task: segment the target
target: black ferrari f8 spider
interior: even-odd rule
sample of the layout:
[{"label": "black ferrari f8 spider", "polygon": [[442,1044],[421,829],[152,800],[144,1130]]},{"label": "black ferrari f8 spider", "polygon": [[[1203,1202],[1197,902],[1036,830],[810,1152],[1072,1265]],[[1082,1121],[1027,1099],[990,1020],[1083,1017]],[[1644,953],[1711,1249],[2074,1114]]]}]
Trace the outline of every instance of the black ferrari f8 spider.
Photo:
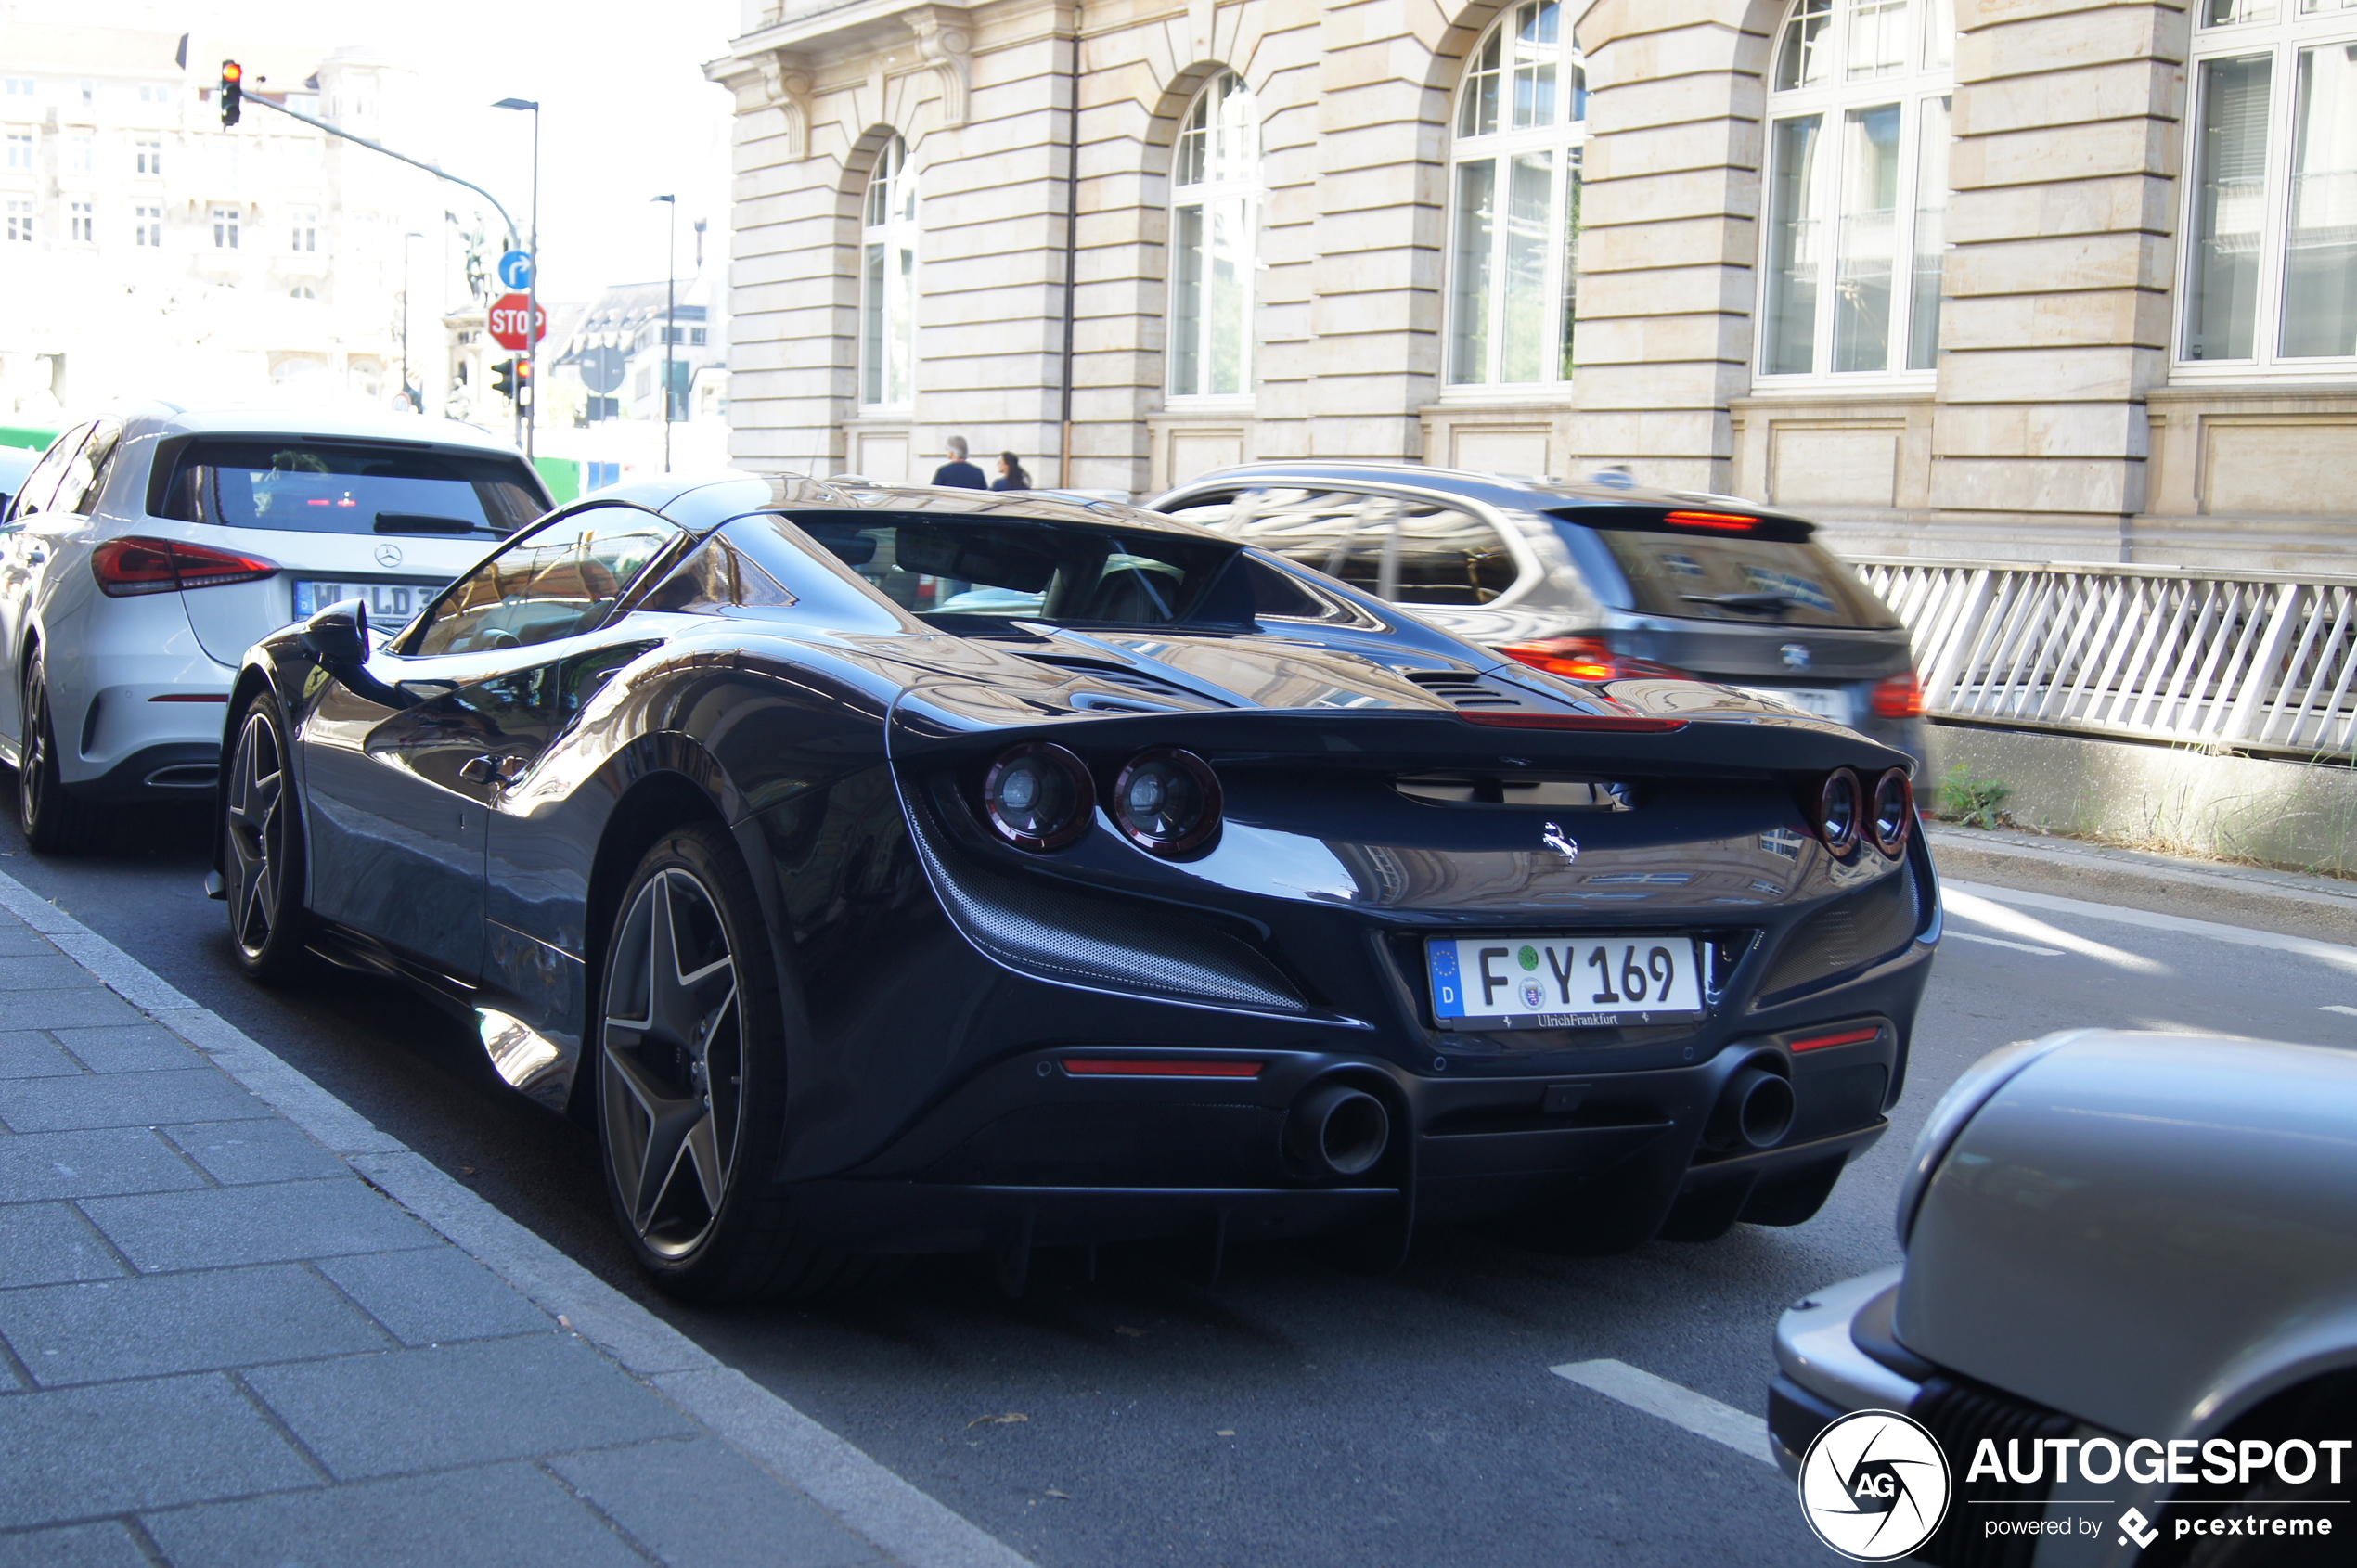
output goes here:
[{"label": "black ferrari f8 spider", "polygon": [[1903,754],[1760,698],[1681,679],[1578,686],[1489,655],[1307,568],[1166,518],[1105,503],[740,476],[601,492],[517,533],[389,636],[348,600],[253,649],[230,700],[214,877],[243,966],[264,981],[317,959],[404,980],[468,1019],[506,1082],[596,1126],[613,1208],[641,1263],[665,1289],[702,1300],[830,1289],[891,1254],[986,1249],[1018,1290],[1034,1248],[1137,1238],[1311,1238],[1376,1265],[1402,1257],[1417,1225],[1483,1222],[1553,1248],[1594,1252],[1805,1220],[1887,1124],[1939,921]]}]

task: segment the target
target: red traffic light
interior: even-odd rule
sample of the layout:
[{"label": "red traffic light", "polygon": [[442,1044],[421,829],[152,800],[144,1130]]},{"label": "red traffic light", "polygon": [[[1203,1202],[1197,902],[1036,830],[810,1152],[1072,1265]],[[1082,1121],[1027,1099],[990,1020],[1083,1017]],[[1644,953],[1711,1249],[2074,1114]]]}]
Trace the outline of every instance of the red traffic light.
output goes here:
[{"label": "red traffic light", "polygon": [[239,122],[242,101],[242,66],[235,60],[224,60],[222,67],[220,85],[222,123],[225,128],[233,127]]}]

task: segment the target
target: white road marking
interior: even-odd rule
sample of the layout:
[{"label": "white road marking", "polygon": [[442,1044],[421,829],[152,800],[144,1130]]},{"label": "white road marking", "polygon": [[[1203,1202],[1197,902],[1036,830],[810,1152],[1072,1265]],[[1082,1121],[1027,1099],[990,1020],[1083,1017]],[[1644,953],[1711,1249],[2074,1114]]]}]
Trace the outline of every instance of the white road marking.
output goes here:
[{"label": "white road marking", "polygon": [[2165,976],[2171,971],[2159,962],[2063,930],[1978,894],[2003,890],[1968,890],[1954,883],[1941,888],[1942,905],[1950,915],[2003,931],[2015,937],[2025,938],[2132,972]]},{"label": "white road marking", "polygon": [[1606,1358],[1554,1366],[1553,1374],[1774,1466],[1765,1419],[1738,1409],[1618,1360]]},{"label": "white road marking", "polygon": [[2324,1006],[2318,1010],[2325,1010],[2346,1015],[2357,1016],[2357,1007],[2339,1005],[2328,1004]]},{"label": "white road marking", "polygon": [[2321,961],[2357,973],[2357,946],[2191,919],[1969,882],[1943,883],[1943,898],[1951,891],[2003,904],[2208,938],[2230,944],[2284,952]]},{"label": "white road marking", "polygon": [[1950,931],[1947,934],[1956,939],[2012,949],[2041,956],[2063,956],[2063,949],[2041,946],[1960,931]]}]

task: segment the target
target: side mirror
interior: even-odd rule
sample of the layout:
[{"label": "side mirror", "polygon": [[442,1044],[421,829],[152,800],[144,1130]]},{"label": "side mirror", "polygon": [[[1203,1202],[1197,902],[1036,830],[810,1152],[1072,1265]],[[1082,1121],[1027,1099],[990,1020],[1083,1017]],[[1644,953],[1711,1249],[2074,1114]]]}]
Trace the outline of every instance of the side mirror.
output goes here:
[{"label": "side mirror", "polygon": [[303,623],[299,634],[300,644],[328,670],[340,677],[347,677],[366,664],[370,649],[365,600],[355,598],[326,607]]}]

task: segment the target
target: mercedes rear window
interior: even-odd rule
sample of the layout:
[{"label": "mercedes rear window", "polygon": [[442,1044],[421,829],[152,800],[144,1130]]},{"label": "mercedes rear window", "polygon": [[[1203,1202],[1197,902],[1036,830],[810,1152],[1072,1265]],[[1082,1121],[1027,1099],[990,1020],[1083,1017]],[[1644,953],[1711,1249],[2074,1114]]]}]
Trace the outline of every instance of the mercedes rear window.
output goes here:
[{"label": "mercedes rear window", "polygon": [[1777,519],[1752,520],[1732,514],[1700,514],[1721,521],[1715,526],[1671,524],[1670,514],[1615,510],[1619,515],[1581,518],[1560,526],[1589,529],[1606,545],[1631,589],[1633,610],[1646,614],[1761,625],[1889,628],[1902,624],[1849,568],[1808,536],[1806,524]]},{"label": "mercedes rear window", "polygon": [[547,504],[521,459],[417,447],[283,438],[199,438],[190,441],[175,454],[154,516],[224,526],[335,533],[504,537],[541,515]]}]

